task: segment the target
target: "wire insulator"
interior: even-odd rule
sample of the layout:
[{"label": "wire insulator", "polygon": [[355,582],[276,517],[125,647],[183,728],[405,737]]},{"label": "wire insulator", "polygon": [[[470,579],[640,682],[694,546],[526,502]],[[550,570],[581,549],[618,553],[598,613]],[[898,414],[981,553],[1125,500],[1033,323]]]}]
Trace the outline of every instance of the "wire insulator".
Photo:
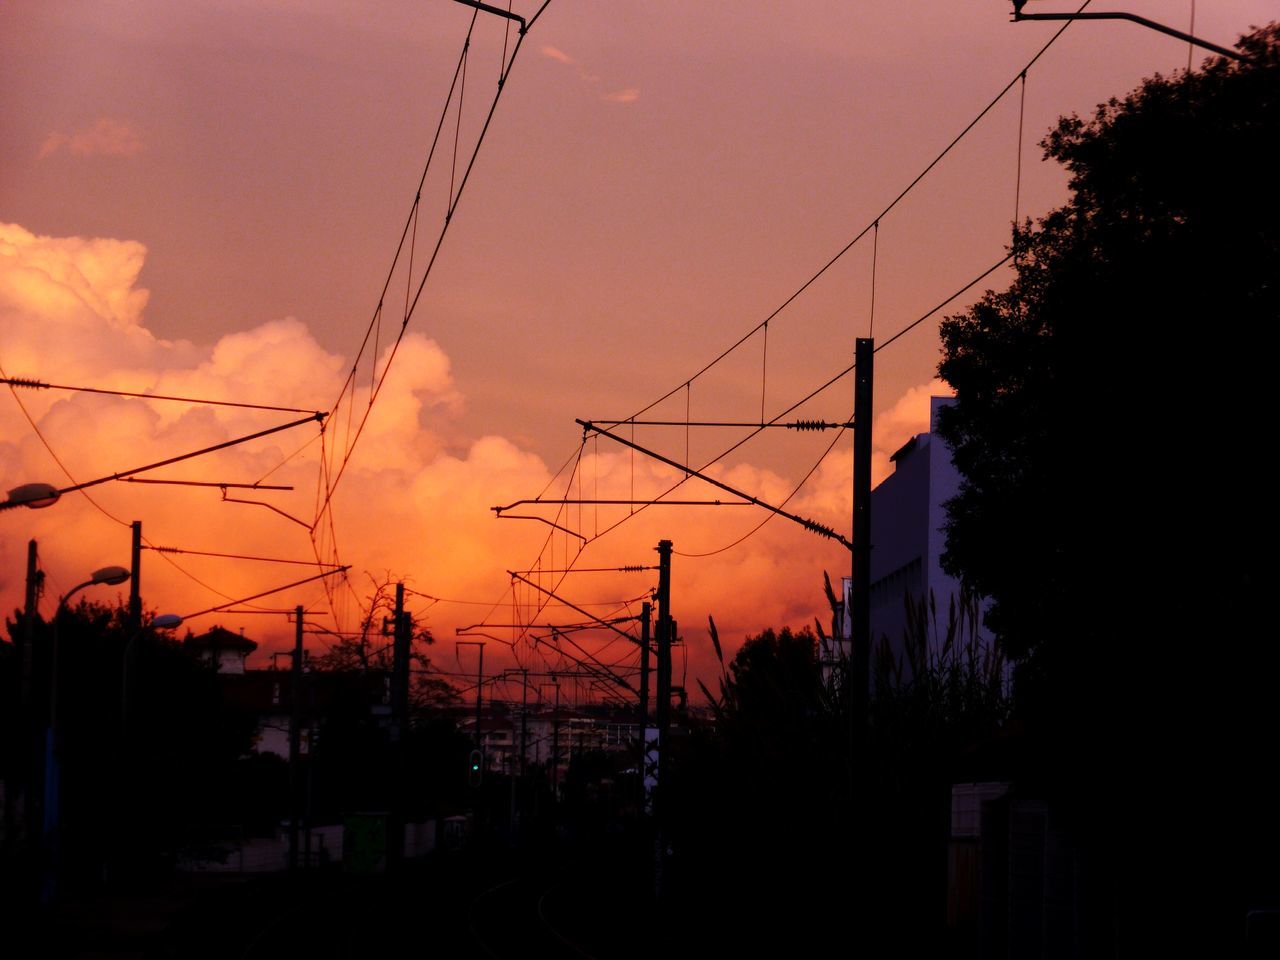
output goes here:
[{"label": "wire insulator", "polygon": [[36,389],[44,388],[48,388],[49,384],[33,378],[14,377],[12,378],[5,378],[2,382],[12,387],[20,387]]},{"label": "wire insulator", "polygon": [[830,539],[838,539],[838,535],[834,529],[811,519],[805,519],[802,524],[808,529],[820,535]]},{"label": "wire insulator", "polygon": [[818,420],[800,420],[785,424],[788,429],[793,429],[799,431],[819,431],[828,429],[837,425]]}]

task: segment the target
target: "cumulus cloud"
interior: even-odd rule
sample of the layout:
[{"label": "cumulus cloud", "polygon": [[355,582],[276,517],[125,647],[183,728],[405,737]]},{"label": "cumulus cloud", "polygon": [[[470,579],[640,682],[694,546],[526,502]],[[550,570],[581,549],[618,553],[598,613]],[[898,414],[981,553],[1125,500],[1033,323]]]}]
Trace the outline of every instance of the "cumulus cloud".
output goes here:
[{"label": "cumulus cloud", "polygon": [[932,396],[953,396],[953,390],[943,380],[935,379],[930,382],[912,387],[897,400],[894,405],[877,416],[873,426],[873,484],[877,484],[890,474],[893,468],[890,458],[901,446],[914,435],[928,431]]},{"label": "cumulus cloud", "polygon": [[133,156],[143,150],[143,143],[139,134],[127,123],[109,118],[102,118],[90,126],[74,133],[51,132],[42,143],[37,157],[43,159],[64,150],[74,155],[85,157],[97,155],[123,157]]},{"label": "cumulus cloud", "polygon": [[[514,512],[545,517],[573,534],[532,520],[496,519],[490,508],[545,491],[544,498],[648,499],[680,482],[679,471],[601,442],[584,451],[576,474],[555,479],[540,458],[504,436],[459,437],[457,422],[464,401],[443,349],[413,331],[406,336],[353,456],[343,464],[352,426],[368,408],[368,384],[321,430],[310,424],[165,468],[144,477],[289,486],[293,490],[269,491],[106,482],[89,490],[97,506],[74,494],[49,510],[0,513],[0,604],[11,611],[21,601],[24,542],[35,537],[50,580],[44,611],[91,569],[128,561],[129,521],[140,518],[146,538],[157,546],[257,557],[338,559],[353,566],[351,584],[328,593],[315,583],[257,602],[275,611],[303,602],[317,621],[336,629],[352,628],[371,577],[403,576],[414,590],[447,600],[421,612],[439,638],[484,618],[494,602],[501,621],[535,616],[543,598],[524,586],[510,594],[507,570],[654,564],[658,539],[675,540],[674,602],[684,637],[690,689],[716,669],[704,625],[714,615],[730,656],[744,637],[769,625],[801,625],[824,613],[821,571],[838,576],[848,564],[848,551],[791,523],[750,506],[694,508],[657,506],[634,513],[632,506],[531,506]],[[322,348],[300,318],[273,318],[201,345],[157,339],[145,327],[146,291],[136,286],[146,248],[123,240],[40,237],[17,226],[0,226],[0,361],[6,373],[64,383],[326,410],[340,392],[351,361]],[[296,414],[52,391],[18,393],[43,436],[75,480],[86,481],[220,443],[295,419]],[[307,568],[146,550],[142,586],[147,607],[184,615],[298,579]],[[0,401],[0,492],[31,480],[71,484],[12,396]],[[850,518],[850,456],[846,445],[826,460],[786,509],[845,531]],[[579,605],[610,604],[648,594],[655,575],[647,572],[611,576],[531,574]],[[888,455],[912,434],[927,429],[928,397],[937,387],[926,383],[876,418],[877,478],[888,473]],[[738,461],[716,475],[767,501],[781,505],[797,481],[764,467]],[[242,626],[267,649],[287,647],[293,628],[280,616],[207,616],[190,623],[193,629]],[[344,470],[329,520],[312,535],[282,514],[311,523],[330,477]],[[675,492],[680,499],[728,499],[723,492],[691,479]],[[555,609],[539,614],[541,622],[580,616]],[[500,669],[505,647],[490,651]]]},{"label": "cumulus cloud", "polygon": [[[338,397],[350,362],[321,348],[301,321],[286,316],[199,345],[156,339],[143,325],[146,292],[135,285],[146,251],[140,244],[103,238],[50,238],[10,225],[0,226],[0,362],[7,374],[66,384],[324,410]],[[486,508],[459,512],[461,526],[450,527],[417,508],[438,476],[479,500],[513,469],[545,483],[541,463],[501,442],[483,440],[447,452],[439,428],[462,409],[447,357],[433,340],[409,332],[372,412],[335,504],[342,557],[431,580],[434,568],[451,566],[450,551],[438,548],[440,529],[449,528],[456,540],[483,545],[492,522]],[[314,424],[238,445],[145,476],[219,483],[268,482],[295,490],[234,492],[225,500],[219,490],[112,482],[92,488],[93,499],[118,520],[144,519],[144,531],[159,544],[250,555],[303,558],[313,555],[308,532],[274,511],[310,521],[315,515],[321,457],[345,448],[344,423],[329,422],[322,437]],[[105,476],[299,419],[296,414],[51,391],[25,391],[0,405],[0,490],[36,479],[64,485]],[[16,551],[34,531],[55,583],[106,563],[98,553],[119,553],[120,525],[77,495],[69,495],[50,512],[6,512],[0,534],[0,600],[14,606]],[[278,568],[181,559],[213,592],[154,556],[148,556],[145,595],[179,613],[262,590]],[[449,582],[465,592],[492,591],[492,585],[454,576]],[[68,472],[68,477],[26,421],[19,399]],[[368,408],[369,385],[357,390],[351,408],[359,416]],[[435,541],[429,563],[420,565],[424,543]],[[232,499],[267,501],[274,510]]]}]

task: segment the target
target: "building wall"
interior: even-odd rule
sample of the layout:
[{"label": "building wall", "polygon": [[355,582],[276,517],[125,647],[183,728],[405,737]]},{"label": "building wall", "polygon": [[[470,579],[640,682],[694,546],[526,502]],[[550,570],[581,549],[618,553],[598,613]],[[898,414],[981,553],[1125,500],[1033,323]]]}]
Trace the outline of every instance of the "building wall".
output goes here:
[{"label": "building wall", "polygon": [[960,583],[941,568],[941,558],[945,548],[946,501],[959,492],[961,478],[952,461],[951,451],[936,433],[939,410],[953,402],[951,397],[933,397],[931,401],[930,432],[917,435],[900,453],[894,472],[872,491],[871,610],[872,637],[877,646],[885,637],[894,656],[901,658],[908,624],[906,601],[933,598],[936,605],[939,639],[944,636],[951,602],[960,596]]},{"label": "building wall", "polygon": [[896,656],[901,653],[903,636],[907,623],[903,597],[918,597],[926,590],[929,557],[932,446],[930,433],[913,437],[913,448],[900,454],[893,473],[872,491],[871,523],[872,541],[870,562],[871,596],[870,616],[874,650],[886,640]]}]

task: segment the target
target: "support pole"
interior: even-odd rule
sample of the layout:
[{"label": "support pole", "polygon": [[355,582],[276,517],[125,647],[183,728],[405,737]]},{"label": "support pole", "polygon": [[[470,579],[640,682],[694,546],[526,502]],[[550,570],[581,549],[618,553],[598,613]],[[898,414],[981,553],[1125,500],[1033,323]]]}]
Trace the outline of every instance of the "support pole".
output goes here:
[{"label": "support pole", "polygon": [[645,774],[648,751],[646,734],[648,723],[649,696],[650,648],[651,614],[651,603],[647,601],[642,604],[641,618],[641,642],[639,712],[639,760],[638,764],[639,778],[638,798],[642,814],[645,806]]},{"label": "support pole", "polygon": [[850,702],[852,743],[857,744],[865,733],[869,706],[870,624],[871,474],[872,447],[874,339],[858,337],[855,348],[855,382],[851,605],[850,633],[851,679]]},{"label": "support pole", "polygon": [[672,540],[660,540],[657,547],[659,558],[658,615],[656,636],[657,644],[657,674],[655,712],[658,748],[657,782],[654,794],[655,832],[654,867],[654,885],[655,895],[660,901],[664,895],[665,881],[666,843],[663,826],[666,809],[664,793],[668,785],[671,678],[670,648],[673,639],[670,599]]},{"label": "support pole", "polygon": [[528,708],[527,702],[528,686],[528,668],[522,668],[522,697],[520,739],[520,754],[517,795],[517,824],[522,831],[527,791],[525,787],[525,780],[528,742],[527,737],[528,728],[527,724]]},{"label": "support pole", "polygon": [[477,675],[476,698],[476,723],[475,727],[476,737],[476,749],[481,751],[482,771],[485,763],[481,729],[482,711],[483,669],[483,659],[484,645],[482,642],[479,646],[479,655]]},{"label": "support pole", "polygon": [[557,679],[554,683],[556,694],[552,728],[553,732],[552,763],[552,792],[553,800],[558,800],[559,786],[559,764],[560,760],[559,747],[560,703],[560,685]]},{"label": "support pole", "polygon": [[391,736],[393,754],[392,787],[392,800],[388,833],[387,863],[389,867],[398,866],[403,858],[406,811],[406,789],[407,743],[409,723],[409,689],[411,632],[408,615],[404,608],[404,582],[397,582],[395,593],[395,603],[392,622],[392,713]]},{"label": "support pole", "polygon": [[527,668],[522,668],[522,701],[521,724],[521,757],[519,773],[522,782],[525,775],[527,758],[527,712],[528,672]]},{"label": "support pole", "polygon": [[20,724],[22,751],[20,762],[22,766],[22,786],[21,801],[27,841],[39,835],[38,805],[35,801],[39,750],[35,740],[36,724],[33,717],[32,682],[35,653],[35,621],[38,611],[38,603],[44,576],[39,570],[37,540],[31,539],[28,544],[21,656],[20,702],[21,716]]},{"label": "support pole", "polygon": [[129,608],[129,629],[131,634],[135,634],[142,629],[142,604],[140,592],[141,534],[142,525],[141,521],[136,520],[131,523],[131,566]]},{"label": "support pole", "polygon": [[295,640],[291,663],[291,710],[289,732],[289,809],[288,868],[291,874],[296,874],[298,867],[299,813],[299,796],[301,785],[300,762],[302,698],[303,632],[304,608],[299,604],[295,609]]}]

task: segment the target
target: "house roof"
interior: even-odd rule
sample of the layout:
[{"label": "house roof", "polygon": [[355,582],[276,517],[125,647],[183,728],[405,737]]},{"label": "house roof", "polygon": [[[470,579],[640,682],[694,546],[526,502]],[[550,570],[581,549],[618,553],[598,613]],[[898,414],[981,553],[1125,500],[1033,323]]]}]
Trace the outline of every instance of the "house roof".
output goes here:
[{"label": "house roof", "polygon": [[241,651],[247,654],[253,652],[258,648],[258,644],[242,635],[216,625],[204,634],[187,638],[184,642],[184,646],[189,649],[212,649]]}]

